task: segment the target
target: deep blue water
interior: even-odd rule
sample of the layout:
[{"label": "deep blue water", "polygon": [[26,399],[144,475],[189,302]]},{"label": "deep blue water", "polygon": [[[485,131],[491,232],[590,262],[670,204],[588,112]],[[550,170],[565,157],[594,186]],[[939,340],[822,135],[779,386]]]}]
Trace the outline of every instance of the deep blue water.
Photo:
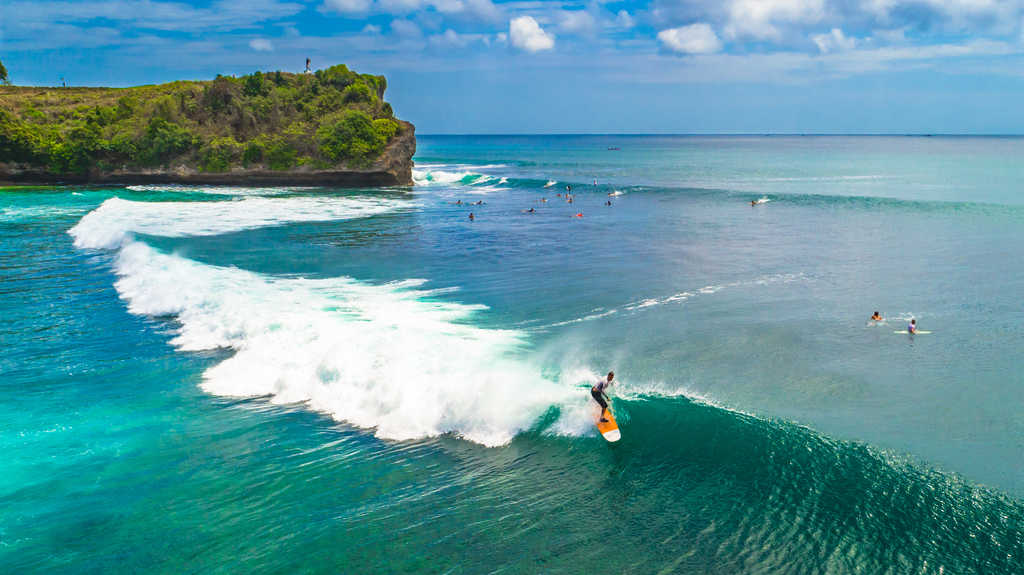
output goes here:
[{"label": "deep blue water", "polygon": [[[362,190],[135,187],[0,190],[0,442],[0,562],[13,572],[203,572],[658,573],[1024,573],[1024,397],[1018,357],[1023,346],[1024,140],[1005,138],[774,137],[420,137],[414,188]],[[621,381],[612,396],[624,439],[612,446],[595,434],[586,386],[611,368]],[[897,334],[913,316],[928,335]],[[888,319],[880,326],[867,321],[875,309]]]}]

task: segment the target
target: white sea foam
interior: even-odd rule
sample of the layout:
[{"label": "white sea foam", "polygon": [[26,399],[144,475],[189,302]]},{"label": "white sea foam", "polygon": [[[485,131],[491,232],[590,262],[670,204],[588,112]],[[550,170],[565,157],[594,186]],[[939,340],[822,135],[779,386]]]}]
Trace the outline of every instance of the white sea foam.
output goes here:
[{"label": "white sea foam", "polygon": [[313,190],[318,188],[293,186],[285,187],[249,187],[221,185],[217,186],[186,185],[178,184],[148,184],[146,185],[130,185],[126,188],[133,191],[175,192],[188,193],[198,193],[218,195],[241,196],[272,196]]},{"label": "white sea foam", "polygon": [[543,187],[545,188],[549,188],[555,186],[558,182],[555,180],[548,180]]},{"label": "white sea foam", "polygon": [[498,164],[482,165],[454,164],[422,164],[413,169],[413,179],[415,184],[419,186],[430,186],[434,185],[457,186],[465,187],[468,193],[485,193],[505,189],[498,187],[508,183],[508,178],[486,173],[485,170],[491,170],[507,166]]},{"label": "white sea foam", "polygon": [[85,216],[69,232],[74,238],[75,246],[81,248],[114,248],[135,233],[140,233],[170,237],[214,235],[293,222],[326,221],[364,217],[396,210],[411,205],[408,201],[382,198],[297,197],[277,198],[254,197],[224,202],[140,202],[126,200],[114,197],[107,200],[98,208]]},{"label": "white sea foam", "polygon": [[87,211],[90,206],[26,206],[22,207],[6,207],[0,208],[0,221],[9,222],[49,218],[71,215],[78,215]]},{"label": "white sea foam", "polygon": [[547,380],[523,358],[521,332],[478,328],[465,321],[483,307],[431,300],[415,281],[373,286],[347,278],[317,279],[276,278],[233,268],[214,267],[160,252],[138,241],[123,246],[116,263],[117,290],[133,314],[176,316],[180,326],[172,344],[183,350],[232,349],[235,355],[204,372],[203,389],[217,395],[248,397],[268,396],[275,403],[305,402],[311,408],[363,428],[373,428],[381,438],[404,440],[450,433],[489,446],[506,443],[517,433],[531,426],[550,406],[563,406],[561,430],[589,431],[592,426],[584,415],[587,398],[580,390]]},{"label": "white sea foam", "polygon": [[412,170],[414,183],[421,186],[441,184],[446,184],[465,183],[466,179],[482,177],[482,174],[468,171],[451,171],[436,169],[416,169]]}]

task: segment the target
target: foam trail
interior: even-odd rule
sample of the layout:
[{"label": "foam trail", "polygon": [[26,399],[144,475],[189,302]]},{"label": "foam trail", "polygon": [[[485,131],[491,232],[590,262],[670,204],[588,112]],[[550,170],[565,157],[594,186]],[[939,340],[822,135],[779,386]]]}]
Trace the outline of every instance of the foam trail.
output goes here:
[{"label": "foam trail", "polygon": [[682,303],[694,297],[713,294],[726,289],[757,285],[761,286],[779,283],[788,283],[798,281],[803,281],[807,278],[801,273],[795,274],[776,274],[758,277],[752,280],[737,281],[719,285],[709,285],[693,291],[685,291],[658,298],[648,298],[609,309],[601,308],[593,310],[590,314],[576,318],[529,328],[533,330],[542,330],[595,320],[613,315],[620,312],[636,312],[648,308],[662,305]]},{"label": "foam trail", "polygon": [[300,197],[274,198],[253,197],[231,202],[135,202],[114,197],[107,200],[98,208],[85,216],[69,232],[74,238],[74,245],[79,248],[110,249],[126,241],[133,232],[172,237],[214,235],[294,222],[329,221],[371,216],[412,206],[408,201],[379,198]]},{"label": "foam trail", "polygon": [[306,402],[313,409],[363,428],[374,428],[381,438],[404,440],[450,433],[488,446],[501,445],[532,425],[551,405],[582,406],[587,400],[578,390],[544,379],[537,370],[521,359],[522,332],[484,329],[463,322],[482,307],[431,301],[417,287],[421,282],[381,285],[370,285],[346,278],[308,280],[275,278],[233,268],[220,268],[161,253],[140,242],[128,242],[116,260],[116,288],[134,315],[174,315],[181,324],[172,344],[182,350],[234,349],[235,355],[205,372],[202,389],[218,395],[248,397],[269,396],[274,403]]},{"label": "foam trail", "polygon": [[543,187],[545,188],[549,188],[555,186],[558,182],[555,180],[548,180]]}]

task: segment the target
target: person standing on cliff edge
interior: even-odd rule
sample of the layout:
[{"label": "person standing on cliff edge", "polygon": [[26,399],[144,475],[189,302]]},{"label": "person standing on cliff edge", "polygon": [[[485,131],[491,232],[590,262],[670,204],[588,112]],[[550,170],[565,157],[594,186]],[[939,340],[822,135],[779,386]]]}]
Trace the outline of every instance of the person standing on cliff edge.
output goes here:
[{"label": "person standing on cliff edge", "polygon": [[311,73],[311,59],[307,57],[306,60],[304,73],[308,73],[307,74]]}]

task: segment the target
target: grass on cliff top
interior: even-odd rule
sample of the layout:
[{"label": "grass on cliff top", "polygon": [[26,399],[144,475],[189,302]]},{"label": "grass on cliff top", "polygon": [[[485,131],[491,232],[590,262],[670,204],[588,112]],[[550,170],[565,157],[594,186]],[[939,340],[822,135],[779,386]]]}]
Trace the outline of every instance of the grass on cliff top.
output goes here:
[{"label": "grass on cliff top", "polygon": [[226,172],[238,167],[283,170],[305,165],[318,169],[364,168],[372,164],[403,127],[394,119],[391,106],[383,100],[386,84],[385,77],[354,73],[342,64],[312,74],[256,73],[236,78],[219,76],[211,81],[185,81],[127,88],[65,88],[0,86],[0,163],[39,170],[56,175],[107,171],[186,166],[208,172]]}]

